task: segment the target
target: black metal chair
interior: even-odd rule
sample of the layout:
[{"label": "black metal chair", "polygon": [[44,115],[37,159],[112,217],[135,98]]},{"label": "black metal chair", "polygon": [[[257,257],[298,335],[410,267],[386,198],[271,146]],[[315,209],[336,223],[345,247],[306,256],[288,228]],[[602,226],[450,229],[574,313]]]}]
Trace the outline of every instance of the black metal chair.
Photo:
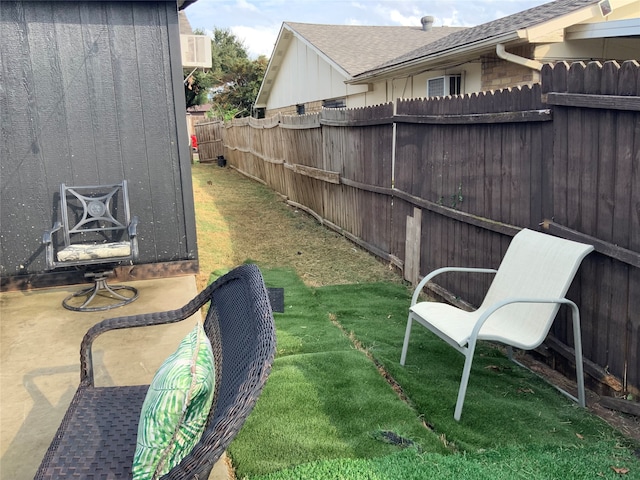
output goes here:
[{"label": "black metal chair", "polygon": [[204,328],[212,344],[215,361],[215,394],[207,426],[200,440],[188,455],[161,479],[206,479],[215,463],[221,456],[241,428],[256,402],[269,375],[275,352],[275,328],[268,294],[259,269],[254,265],[243,265],[233,270],[210,285],[184,307],[173,311],[115,318],[102,321],[88,331],[81,345],[81,383],[35,477],[36,480],[68,478],[87,479],[130,479],[136,443],[139,416],[148,386],[94,387],[91,345],[97,336],[110,330],[172,323],[187,319],[208,302],[209,306],[204,323]]},{"label": "black metal chair", "polygon": [[63,302],[65,308],[76,311],[99,311],[119,307],[134,301],[139,294],[134,287],[121,285],[108,285],[107,280],[113,273],[113,267],[123,263],[134,263],[138,256],[137,232],[138,216],[131,217],[127,184],[125,180],[118,184],[91,186],[60,186],[59,219],[51,229],[46,231],[43,237],[45,247],[47,266],[50,270],[66,267],[82,267],[85,271],[85,278],[94,282],[93,286],[83,289],[68,296]]}]

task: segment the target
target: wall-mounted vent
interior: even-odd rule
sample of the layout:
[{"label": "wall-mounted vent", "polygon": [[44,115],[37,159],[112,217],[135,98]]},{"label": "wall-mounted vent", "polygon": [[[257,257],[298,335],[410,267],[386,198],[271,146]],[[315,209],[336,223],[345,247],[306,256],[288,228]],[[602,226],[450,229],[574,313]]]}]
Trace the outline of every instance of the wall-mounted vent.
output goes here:
[{"label": "wall-mounted vent", "polygon": [[212,64],[211,49],[211,37],[204,35],[180,35],[181,53],[182,63],[183,67],[202,68],[211,68]]},{"label": "wall-mounted vent", "polygon": [[456,75],[447,75],[439,77],[435,77],[427,80],[427,97],[445,96],[452,95],[458,95],[462,93],[462,76],[458,74]]}]

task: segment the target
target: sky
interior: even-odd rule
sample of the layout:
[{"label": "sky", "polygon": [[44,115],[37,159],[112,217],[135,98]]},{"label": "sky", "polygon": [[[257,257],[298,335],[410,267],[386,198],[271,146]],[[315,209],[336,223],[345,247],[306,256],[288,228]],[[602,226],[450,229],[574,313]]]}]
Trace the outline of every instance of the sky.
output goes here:
[{"label": "sky", "polygon": [[438,1],[396,0],[199,0],[184,10],[192,27],[210,33],[216,28],[228,29],[241,40],[252,58],[262,55],[270,57],[279,32],[283,22],[293,22],[344,25],[412,26],[421,27],[420,19],[426,15],[435,17],[434,26],[474,26],[543,4],[550,0],[442,0]]}]

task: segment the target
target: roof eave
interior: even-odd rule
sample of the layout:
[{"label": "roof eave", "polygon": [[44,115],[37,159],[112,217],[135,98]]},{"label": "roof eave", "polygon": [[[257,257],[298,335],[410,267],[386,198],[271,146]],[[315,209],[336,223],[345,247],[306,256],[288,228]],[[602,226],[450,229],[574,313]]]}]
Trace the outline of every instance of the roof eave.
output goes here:
[{"label": "roof eave", "polygon": [[[569,27],[601,14],[598,3],[594,1],[594,3],[568,13],[526,28],[508,33],[500,36],[487,38],[477,42],[463,45],[418,58],[379,70],[374,70],[357,75],[346,83],[354,85],[368,83],[376,79],[385,78],[414,69],[418,66],[423,67],[436,64],[449,57],[464,54],[471,54],[493,47],[499,43],[505,43],[517,40],[525,40],[532,43],[553,31]],[[636,0],[612,0],[616,8],[632,3]]]},{"label": "roof eave", "polygon": [[411,71],[418,67],[423,68],[430,65],[441,63],[449,57],[453,57],[462,55],[471,56],[478,53],[485,52],[499,43],[505,43],[523,39],[524,31],[515,31],[501,36],[488,38],[477,42],[458,46],[432,54],[427,56],[421,57],[376,71],[371,72],[358,75],[345,83],[353,85],[369,83],[373,80],[384,78]]},{"label": "roof eave", "polygon": [[264,76],[254,104],[254,108],[266,107],[266,99],[262,98],[265,93],[265,85],[270,79],[272,84],[273,84],[278,73],[274,73],[274,69],[279,69],[280,64],[276,65],[279,61],[277,53],[281,48],[285,46],[285,40],[288,47],[290,40],[285,38],[285,22],[281,26],[280,30],[266,68]]},{"label": "roof eave", "polygon": [[190,5],[197,2],[199,0],[178,0],[177,2],[178,6],[178,10],[183,10],[189,6]]},{"label": "roof eave", "polygon": [[[283,22],[271,56],[253,108],[261,108],[266,107],[267,102],[270,91],[269,89],[266,94],[264,88],[266,82],[271,78],[273,84],[278,73],[274,73],[274,69],[278,70],[281,65],[281,58],[283,58],[286,50],[291,42],[292,38],[286,40],[286,31],[291,33],[292,36],[297,38],[314,51],[318,56],[324,60],[347,79],[353,78],[346,70],[317,48],[291,26]],[[282,48],[282,54],[277,56],[277,52]],[[267,98],[263,98],[265,95]]]}]

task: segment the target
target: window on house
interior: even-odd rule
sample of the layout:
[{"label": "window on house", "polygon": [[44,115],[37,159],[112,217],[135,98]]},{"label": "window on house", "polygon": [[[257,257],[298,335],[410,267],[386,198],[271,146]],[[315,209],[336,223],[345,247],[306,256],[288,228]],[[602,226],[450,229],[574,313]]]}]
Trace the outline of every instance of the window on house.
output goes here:
[{"label": "window on house", "polygon": [[305,105],[303,104],[297,104],[296,106],[296,110],[298,115],[304,115],[305,113]]},{"label": "window on house", "polygon": [[462,81],[461,83],[462,76],[459,74],[455,75],[448,75],[432,78],[427,80],[427,97],[458,95],[462,93]]},{"label": "window on house", "polygon": [[323,101],[323,107],[326,108],[346,108],[346,99],[344,98],[339,98],[341,99],[337,99],[327,100]]}]

